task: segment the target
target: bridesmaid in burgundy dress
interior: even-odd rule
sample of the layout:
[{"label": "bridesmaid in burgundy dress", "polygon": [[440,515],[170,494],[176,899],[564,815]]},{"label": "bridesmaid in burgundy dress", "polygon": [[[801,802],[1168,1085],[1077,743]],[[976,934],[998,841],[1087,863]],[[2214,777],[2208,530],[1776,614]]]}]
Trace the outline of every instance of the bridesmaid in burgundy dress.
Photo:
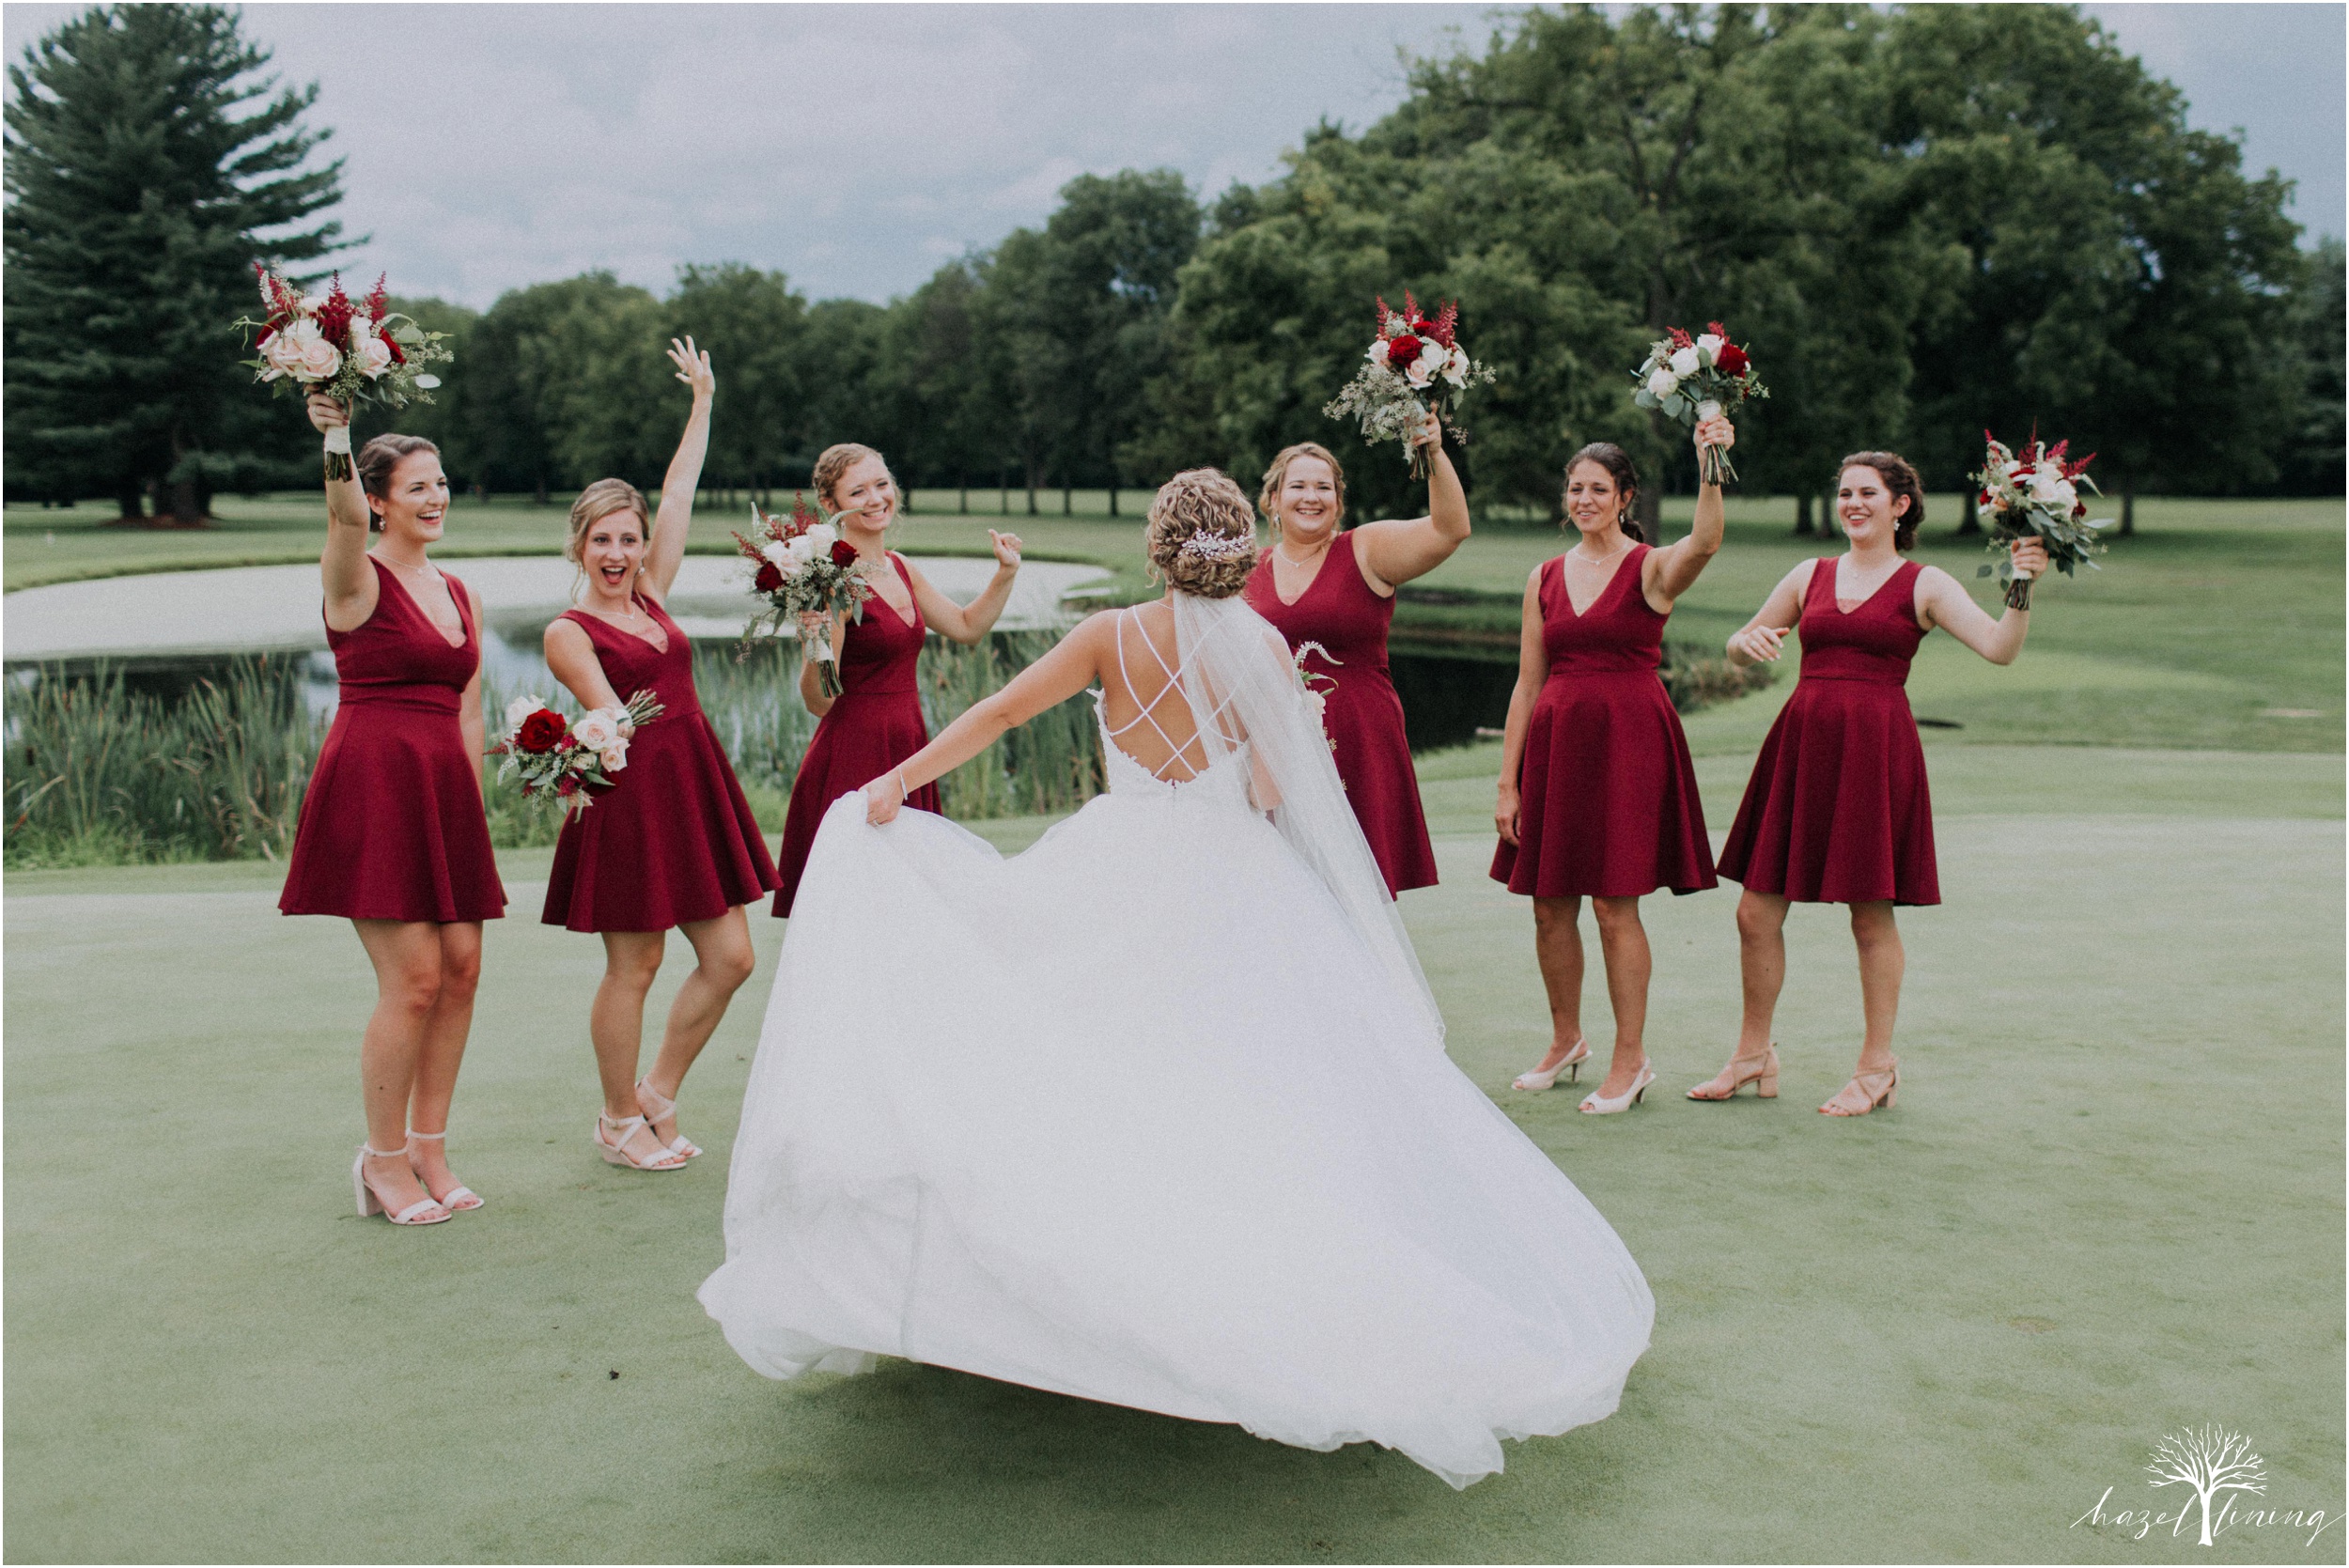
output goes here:
[{"label": "bridesmaid in burgundy dress", "polygon": [[[548,627],[543,644],[549,667],[585,708],[614,708],[640,690],[651,689],[663,711],[630,737],[625,767],[590,806],[571,813],[557,841],[542,921],[602,936],[608,964],[589,1018],[604,1102],[593,1137],[606,1161],[638,1170],[675,1170],[701,1152],[676,1126],[676,1099],[683,1079],[755,963],[744,908],[777,884],[762,833],[696,697],[690,642],[661,606],[680,567],[708,442],[715,381],[708,357],[688,338],[669,350],[693,397],[685,431],[662,482],[659,517],[648,525],[645,497],[625,481],[606,478],[584,489],[571,509],[568,557],[582,566],[587,582],[580,603]],[[654,1066],[638,1079],[645,1001],[661,965],[668,928],[679,928],[694,951],[696,965],[677,989]]]},{"label": "bridesmaid in burgundy dress", "polygon": [[[1890,452],[1861,452],[1843,459],[1836,508],[1851,545],[1846,554],[1804,563],[1786,574],[1750,622],[1727,641],[1729,659],[1739,667],[1780,658],[1785,629],[1798,626],[1802,650],[1799,680],[1762,748],[1719,862],[1720,874],[1745,884],[1737,909],[1744,1000],[1743,1026],[1733,1058],[1718,1077],[1688,1091],[1693,1100],[1726,1100],[1749,1081],[1766,1097],[1776,1094],[1779,1063],[1770,1031],[1785,967],[1783,926],[1791,901],[1848,903],[1860,970],[1865,1032],[1854,1078],[1819,1110],[1833,1115],[1860,1115],[1894,1102],[1898,1063],[1890,1049],[1905,960],[1893,906],[1939,902],[1924,758],[1904,688],[1912,657],[1926,632],[1938,626],[1996,665],[2014,662],[2028,634],[2029,612],[2009,608],[1995,622],[1947,571],[1902,560],[1923,519],[1923,495],[1913,467]],[[2047,566],[2044,545],[2030,539],[2011,547],[2015,567],[2035,579]]]},{"label": "bridesmaid in burgundy dress", "polygon": [[[1725,515],[1719,485],[1702,485],[1690,536],[1661,550],[1644,544],[1631,516],[1637,473],[1621,448],[1601,442],[1581,449],[1567,464],[1563,506],[1580,537],[1573,549],[1533,570],[1524,598],[1519,675],[1508,709],[1496,811],[1500,839],[1490,875],[1534,900],[1536,952],[1554,1030],[1549,1051],[1513,1087],[1544,1091],[1590,1055],[1579,1020],[1585,961],[1579,924],[1580,900],[1591,897],[1605,961],[1616,1035],[1609,1075],[1579,1108],[1595,1115],[1627,1110],[1656,1078],[1642,1043],[1652,958],[1637,903],[1662,886],[1683,894],[1717,885],[1687,739],[1657,672],[1666,619],[1721,546]],[[1728,420],[1716,417],[1696,427],[1697,443],[1729,448],[1735,439]]]},{"label": "bridesmaid in burgundy dress", "polygon": [[1293,649],[1316,642],[1329,656],[1309,652],[1305,668],[1335,683],[1325,687],[1324,721],[1347,797],[1392,893],[1436,884],[1438,875],[1405,731],[1403,707],[1389,675],[1387,644],[1397,585],[1431,571],[1449,558],[1471,532],[1469,510],[1458,476],[1442,448],[1439,424],[1431,413],[1414,442],[1429,454],[1429,516],[1379,520],[1342,533],[1346,482],[1335,458],[1315,442],[1298,443],[1282,451],[1266,473],[1258,504],[1274,529],[1274,547],[1263,552],[1246,589],[1246,601],[1280,631]]},{"label": "bridesmaid in burgundy dress", "polygon": [[[340,703],[303,800],[280,910],[350,918],[377,973],[379,1000],[362,1040],[361,1062],[367,1132],[351,1172],[360,1214],[381,1211],[397,1225],[434,1224],[482,1203],[450,1172],[444,1145],[453,1091],[467,1040],[480,966],[483,921],[502,916],[505,903],[487,829],[481,786],[480,611],[477,596],[427,560],[427,548],[442,536],[450,492],[435,446],[416,436],[383,435],[366,443],[347,478],[326,480],[329,535],[321,559],[325,623],[341,683]],[[348,452],[349,410],[325,395],[312,394],[307,412],[333,450]]]},{"label": "bridesmaid in burgundy dress", "polygon": [[[976,645],[989,633],[1009,598],[1019,564],[1020,539],[1015,535],[989,530],[998,569],[985,590],[968,606],[957,605],[929,582],[924,573],[886,546],[885,534],[900,504],[893,477],[879,453],[857,443],[839,443],[820,454],[812,473],[817,498],[842,537],[859,551],[862,575],[873,590],[858,621],[808,613],[799,619],[803,647],[829,632],[843,691],[832,699],[820,691],[817,660],[802,660],[800,682],[801,699],[820,722],[796,774],[778,861],[781,881],[770,912],[787,918],[816,832],[832,802],[902,763],[928,742],[915,677],[918,656],[929,629],[965,645]],[[915,792],[907,803],[936,814],[942,809],[934,784]]]}]

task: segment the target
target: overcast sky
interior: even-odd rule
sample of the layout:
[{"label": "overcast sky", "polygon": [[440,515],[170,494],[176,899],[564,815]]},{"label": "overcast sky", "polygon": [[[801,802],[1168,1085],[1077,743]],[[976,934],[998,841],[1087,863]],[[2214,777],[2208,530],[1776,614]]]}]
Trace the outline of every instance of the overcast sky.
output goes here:
[{"label": "overcast sky", "polygon": [[[912,288],[942,261],[1048,216],[1058,187],[1077,173],[1172,165],[1204,194],[1278,173],[1281,154],[1324,116],[1358,130],[1400,101],[1405,76],[1395,55],[1481,46],[1500,11],[1472,5],[257,5],[245,8],[247,34],[272,49],[288,81],[322,84],[313,123],[334,128],[332,150],[346,159],[344,224],[375,239],[343,266],[353,274],[389,268],[395,290],[487,306],[503,289],[599,267],[662,291],[682,261],[740,260],[785,271],[810,298],[848,295],[879,301]],[[2246,132],[2247,163],[2300,180],[2295,217],[2317,234],[2344,231],[2343,8],[2338,4],[2087,6],[2190,99],[2195,124]],[[8,58],[81,7],[8,3],[0,14]]]}]

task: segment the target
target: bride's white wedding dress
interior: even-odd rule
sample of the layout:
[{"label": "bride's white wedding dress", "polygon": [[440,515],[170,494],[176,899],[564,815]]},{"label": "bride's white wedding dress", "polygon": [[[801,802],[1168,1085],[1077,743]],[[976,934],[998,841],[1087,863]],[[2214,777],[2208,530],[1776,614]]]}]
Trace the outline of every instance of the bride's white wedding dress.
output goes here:
[{"label": "bride's white wedding dress", "polygon": [[[1011,859],[943,818],[912,810],[874,828],[859,793],[830,808],[797,896],[743,1108],[725,1208],[726,1261],[699,1292],[736,1351],[767,1376],[863,1370],[887,1354],[1063,1393],[1206,1421],[1316,1450],[1366,1439],[1395,1448],[1458,1486],[1502,1467],[1499,1437],[1557,1433],[1610,1415],[1650,1332],[1654,1303],[1639,1268],[1590,1202],[1443,1055],[1439,1026],[1379,883],[1375,914],[1362,901],[1370,857],[1311,837],[1314,812],[1345,811],[1310,720],[1270,629],[1242,604],[1176,599],[1190,711],[1240,714],[1251,737],[1182,783],[1159,779],[1106,737],[1109,790]],[[1277,752],[1286,833],[1251,804],[1252,748]],[[1221,673],[1193,654],[1224,632]]]}]

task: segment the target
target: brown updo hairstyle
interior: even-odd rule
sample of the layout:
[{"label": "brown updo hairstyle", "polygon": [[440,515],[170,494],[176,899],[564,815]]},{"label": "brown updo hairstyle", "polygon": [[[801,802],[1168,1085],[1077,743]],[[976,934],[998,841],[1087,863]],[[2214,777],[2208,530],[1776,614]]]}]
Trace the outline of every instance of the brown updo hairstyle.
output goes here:
[{"label": "brown updo hairstyle", "polygon": [[[1636,467],[1626,452],[1612,442],[1594,442],[1578,450],[1566,463],[1562,486],[1561,507],[1564,509],[1563,485],[1570,484],[1574,469],[1585,462],[1595,463],[1606,471],[1616,484],[1621,501],[1618,521],[1622,532],[1634,542],[1645,543],[1643,530],[1631,514],[1639,490]],[[1573,528],[1571,516],[1562,517],[1561,528]]]},{"label": "brown updo hairstyle", "polygon": [[1278,502],[1290,464],[1299,458],[1317,458],[1328,465],[1333,477],[1337,509],[1337,526],[1343,527],[1346,515],[1346,480],[1342,466],[1330,451],[1317,442],[1306,442],[1290,445],[1280,452],[1265,473],[1257,503],[1268,525],[1279,533]]},{"label": "brown updo hairstyle", "polygon": [[[1180,472],[1159,489],[1150,505],[1145,530],[1145,549],[1151,576],[1180,591],[1204,598],[1227,598],[1242,592],[1255,566],[1254,513],[1238,485],[1218,469],[1203,468]],[[1207,552],[1185,552],[1183,546],[1195,538],[1205,543]]]},{"label": "brown updo hairstyle", "polygon": [[1896,517],[1894,538],[1896,550],[1904,551],[1912,549],[1925,514],[1924,495],[1916,470],[1904,458],[1888,451],[1862,451],[1846,456],[1837,466],[1838,489],[1842,474],[1853,466],[1868,467],[1877,473],[1891,497],[1906,497],[1909,503],[1906,510]]},{"label": "brown updo hairstyle", "polygon": [[[841,442],[829,446],[817,458],[812,471],[812,481],[818,505],[828,512],[837,509],[832,489],[850,468],[867,458],[882,458],[878,451],[862,443]],[[882,459],[885,472],[887,460]]]},{"label": "brown updo hairstyle", "polygon": [[[366,493],[385,500],[393,474],[401,459],[419,452],[440,455],[438,445],[423,437],[387,432],[372,438],[361,449],[354,461],[354,471]],[[369,506],[369,532],[380,532],[383,526],[381,515]]]},{"label": "brown updo hairstyle", "polygon": [[565,559],[583,566],[582,551],[585,534],[599,520],[622,510],[633,510],[638,516],[647,548],[651,542],[652,526],[647,500],[634,486],[619,478],[606,478],[592,483],[581,491],[570,509]]}]

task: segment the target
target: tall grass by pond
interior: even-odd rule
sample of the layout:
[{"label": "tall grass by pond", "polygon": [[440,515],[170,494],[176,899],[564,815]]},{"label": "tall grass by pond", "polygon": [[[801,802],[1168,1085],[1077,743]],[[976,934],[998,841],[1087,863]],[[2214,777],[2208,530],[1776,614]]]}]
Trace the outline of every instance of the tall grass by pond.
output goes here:
[{"label": "tall grass by pond", "polygon": [[[120,669],[78,674],[49,666],[7,683],[4,788],[6,864],[21,868],[251,858],[282,860],[289,853],[303,793],[329,725],[305,698],[306,659],[265,656],[231,660],[176,698],[132,688]],[[695,648],[695,680],[701,702],[763,826],[779,832],[795,774],[817,723],[797,695],[798,654],[789,644],[762,644],[739,660],[730,645]],[[968,820],[1072,810],[1101,787],[1099,743],[1087,699],[1074,699],[1042,715],[941,783],[947,815]],[[974,649],[933,639],[922,654],[919,675],[926,719],[933,734],[980,698],[997,690],[1053,643],[1050,632],[1002,633]],[[553,843],[562,818],[491,783],[486,802],[493,844],[503,847]],[[486,686],[483,706],[492,724],[516,694],[560,695],[544,669]]]}]

